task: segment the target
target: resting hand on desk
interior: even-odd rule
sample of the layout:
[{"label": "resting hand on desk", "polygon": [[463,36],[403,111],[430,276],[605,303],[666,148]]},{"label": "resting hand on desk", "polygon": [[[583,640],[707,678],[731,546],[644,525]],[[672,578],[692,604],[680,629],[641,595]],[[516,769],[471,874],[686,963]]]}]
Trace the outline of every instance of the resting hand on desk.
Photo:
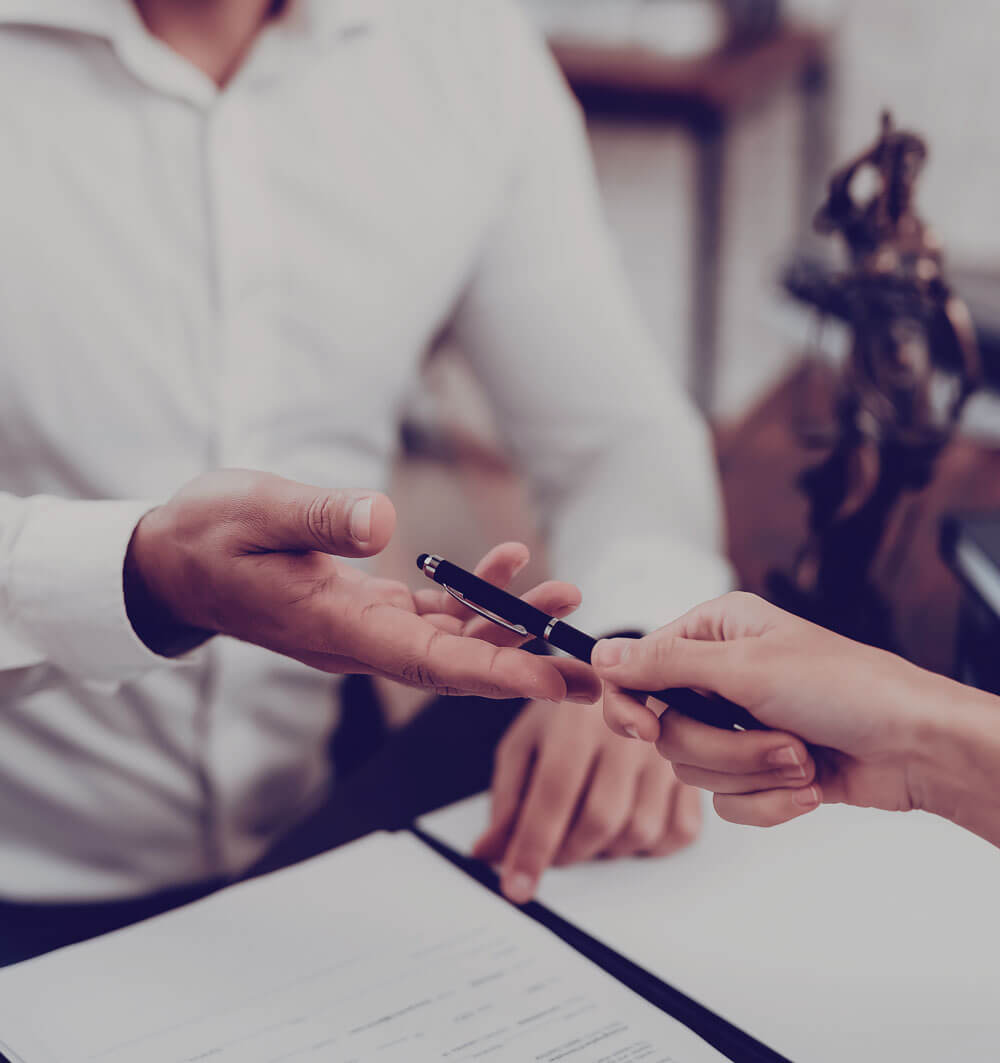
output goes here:
[{"label": "resting hand on desk", "polygon": [[533,897],[541,874],[551,865],[563,866],[599,857],[664,856],[693,842],[702,823],[698,792],[679,783],[671,767],[658,757],[652,747],[622,740],[607,730],[597,708],[529,703],[498,746],[492,789],[491,822],[472,855],[501,866],[501,885],[508,898],[523,904]]},{"label": "resting hand on desk", "polygon": [[[600,688],[587,667],[570,668],[520,650],[513,641],[493,638],[493,625],[458,617],[435,596],[413,596],[404,584],[372,578],[339,559],[375,555],[389,542],[396,517],[389,499],[378,493],[309,487],[266,474],[229,469],[200,476],[166,504],[146,514],[135,529],[125,562],[125,597],[132,625],[149,647],[167,656],[177,656],[218,633],[265,647],[327,672],[380,675],[442,692],[502,698],[529,696],[561,701],[568,696],[595,701]],[[543,608],[565,608],[579,592],[565,584],[548,584],[532,592]],[[513,545],[499,548],[486,561],[495,569],[509,568],[527,549]]]},{"label": "resting hand on desk", "polygon": [[[600,689],[591,669],[576,660],[551,659],[564,675],[571,698],[558,706],[538,701],[529,703],[498,745],[492,789],[491,823],[473,851],[476,857],[502,866],[502,886],[509,899],[524,904],[533,896],[542,873],[552,864],[566,865],[600,856],[665,855],[692,842],[702,822],[698,792],[678,783],[672,769],[649,748],[626,742],[608,733],[598,710],[582,710],[576,702],[593,703]],[[419,591],[415,597],[421,610],[447,613],[469,624],[471,633],[511,644],[521,640],[478,617],[439,589]],[[491,551],[475,570],[476,576],[505,589],[530,558],[524,545],[508,543]],[[525,600],[553,616],[566,617],[580,605],[580,592],[571,585],[552,582],[524,594]]]},{"label": "resting hand on desk", "polygon": [[[826,802],[904,811],[919,808],[940,814],[1000,845],[1000,700],[921,669],[889,653],[860,645],[791,615],[749,594],[732,594],[701,606],[642,641],[607,640],[594,651],[594,666],[605,682],[604,717],[613,731],[651,741],[673,763],[679,779],[713,792],[716,810],[728,821],[768,827],[795,818]],[[714,729],[666,710],[660,715],[627,695],[625,690],[660,690],[672,687],[691,687],[718,693],[741,705],[773,730],[741,733]]]}]

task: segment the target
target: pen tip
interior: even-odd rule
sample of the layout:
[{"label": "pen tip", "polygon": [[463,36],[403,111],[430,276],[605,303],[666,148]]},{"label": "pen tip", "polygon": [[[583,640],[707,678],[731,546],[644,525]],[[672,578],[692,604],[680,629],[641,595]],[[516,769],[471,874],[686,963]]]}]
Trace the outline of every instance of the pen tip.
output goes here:
[{"label": "pen tip", "polygon": [[423,553],[418,556],[417,561],[417,568],[422,571],[423,571],[425,564],[429,557],[428,553]]}]

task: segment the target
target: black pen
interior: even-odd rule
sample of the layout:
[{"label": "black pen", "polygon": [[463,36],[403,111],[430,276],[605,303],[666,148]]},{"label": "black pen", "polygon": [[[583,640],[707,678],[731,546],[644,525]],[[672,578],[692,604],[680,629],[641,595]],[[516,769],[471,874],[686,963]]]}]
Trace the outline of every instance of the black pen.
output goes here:
[{"label": "black pen", "polygon": [[[500,626],[524,637],[535,636],[589,665],[597,640],[562,620],[548,615],[520,599],[494,586],[436,555],[422,554],[417,559],[418,568],[455,598],[483,617]],[[640,702],[651,696],[686,716],[717,728],[729,730],[760,730],[767,729],[744,708],[718,695],[703,695],[687,688],[673,688],[650,694],[633,692]]]}]

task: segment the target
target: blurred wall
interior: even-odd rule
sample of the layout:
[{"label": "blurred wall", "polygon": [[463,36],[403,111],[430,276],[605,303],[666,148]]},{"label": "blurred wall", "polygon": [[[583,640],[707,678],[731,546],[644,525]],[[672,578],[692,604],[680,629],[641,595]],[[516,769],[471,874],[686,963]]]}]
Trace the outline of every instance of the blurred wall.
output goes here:
[{"label": "blurred wall", "polygon": [[[799,238],[802,110],[796,92],[788,91],[742,117],[728,135],[724,171],[724,211],[722,225],[722,258],[719,283],[718,371],[711,413],[721,421],[737,421],[786,369],[797,345],[789,336],[777,276]],[[662,353],[682,382],[691,382],[693,302],[697,296],[692,273],[696,202],[696,149],[691,135],[668,123],[597,120],[590,122],[591,141],[608,217],[642,312]]]},{"label": "blurred wall", "polygon": [[[900,122],[927,136],[932,156],[921,187],[920,204],[956,263],[1000,266],[1000,3],[981,0],[787,0],[794,15],[831,22],[838,30],[832,108],[832,164],[845,160],[875,139],[881,108],[889,105]],[[733,136],[726,169],[725,240],[722,270],[719,376],[713,414],[725,422],[740,418],[778,378],[810,333],[809,320],[791,315],[775,284],[778,268],[799,239],[797,164],[803,117],[792,93],[741,122]],[[673,128],[597,122],[590,129],[608,212],[641,305],[662,350],[684,380],[690,378],[692,282],[689,253],[694,193],[691,140]]]},{"label": "blurred wall", "polygon": [[1000,5],[994,0],[843,0],[839,43],[837,156],[850,154],[872,140],[879,106],[890,105],[900,122],[927,136],[933,152],[920,198],[924,211],[946,244],[952,258],[979,264],[1000,263]]}]

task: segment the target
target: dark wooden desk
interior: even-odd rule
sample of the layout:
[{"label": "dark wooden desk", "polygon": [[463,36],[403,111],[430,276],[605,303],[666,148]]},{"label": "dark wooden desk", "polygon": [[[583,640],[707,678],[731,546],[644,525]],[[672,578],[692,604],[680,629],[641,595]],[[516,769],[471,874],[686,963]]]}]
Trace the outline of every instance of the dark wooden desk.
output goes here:
[{"label": "dark wooden desk", "polygon": [[[795,487],[798,474],[821,456],[802,447],[795,428],[802,417],[822,407],[832,392],[830,375],[821,371],[811,374],[801,368],[785,380],[740,428],[718,434],[717,442],[729,530],[729,549],[743,588],[762,593],[767,571],[774,566],[787,567],[802,542],[806,527],[807,505]],[[1000,509],[1000,448],[959,438],[944,455],[934,482],[915,504],[912,514],[914,524],[910,548],[898,564],[889,548],[879,560],[880,581],[893,604],[898,635],[906,655],[923,666],[949,675],[953,669],[959,586],[938,555],[938,532],[941,516],[950,510]]]},{"label": "dark wooden desk", "polygon": [[693,252],[694,300],[693,312],[692,392],[702,409],[711,412],[717,371],[720,300],[720,270],[724,223],[724,187],[727,133],[737,119],[792,86],[801,96],[803,111],[800,202],[794,206],[802,234],[807,232],[830,166],[829,93],[832,63],[832,34],[828,31],[789,23],[770,38],[745,48],[689,59],[676,59],[639,46],[613,47],[556,39],[550,45],[570,84],[589,116],[676,123],[688,129],[697,144],[696,228]]},{"label": "dark wooden desk", "polygon": [[658,118],[672,117],[691,125],[712,126],[738,112],[757,105],[782,88],[804,77],[822,79],[828,71],[830,42],[829,31],[790,23],[772,36],[750,46],[691,58],[674,58],[638,45],[608,46],[558,38],[549,43],[569,83],[588,110],[600,113],[650,114]]}]

